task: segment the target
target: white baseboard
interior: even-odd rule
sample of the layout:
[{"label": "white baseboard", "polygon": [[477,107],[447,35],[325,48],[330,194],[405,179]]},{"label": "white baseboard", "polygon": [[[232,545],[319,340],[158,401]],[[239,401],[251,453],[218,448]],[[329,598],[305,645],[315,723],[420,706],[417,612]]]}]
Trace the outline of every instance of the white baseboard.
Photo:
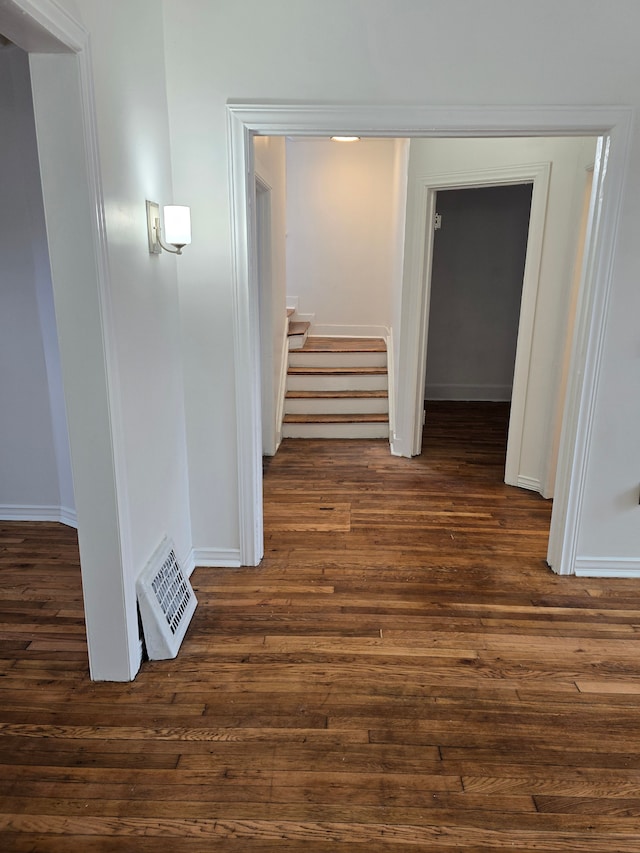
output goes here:
[{"label": "white baseboard", "polygon": [[640,578],[640,558],[607,558],[577,557],[575,565],[575,575],[582,577],[599,577],[622,578]]},{"label": "white baseboard", "polygon": [[195,550],[191,549],[188,554],[180,563],[184,573],[189,578],[193,572],[195,568],[195,556],[194,551]]},{"label": "white baseboard", "polygon": [[390,449],[391,455],[399,457],[411,458],[411,453],[407,449],[406,445],[395,433],[391,432],[390,435]]},{"label": "white baseboard", "polygon": [[371,325],[371,326],[350,325],[312,324],[308,334],[312,336],[343,337],[383,338],[386,340],[389,334],[389,329],[384,326]]},{"label": "white baseboard", "polygon": [[479,401],[506,402],[511,400],[512,389],[510,385],[478,385],[456,384],[434,384],[425,385],[425,399],[435,401]]},{"label": "white baseboard", "polygon": [[60,522],[64,524],[73,528],[77,529],[78,525],[77,520],[77,515],[75,509],[64,507],[60,507]]},{"label": "white baseboard", "polygon": [[69,508],[57,506],[25,505],[0,505],[0,520],[5,521],[20,521],[53,522],[61,523],[77,529],[77,519],[75,510]]},{"label": "white baseboard", "polygon": [[196,549],[192,550],[190,557],[192,557],[194,567],[205,567],[222,568],[226,567],[237,568],[241,566],[240,553],[240,549],[204,548]]},{"label": "white baseboard", "polygon": [[542,493],[542,485],[539,479],[524,476],[522,475],[518,475],[517,480],[517,487]]}]

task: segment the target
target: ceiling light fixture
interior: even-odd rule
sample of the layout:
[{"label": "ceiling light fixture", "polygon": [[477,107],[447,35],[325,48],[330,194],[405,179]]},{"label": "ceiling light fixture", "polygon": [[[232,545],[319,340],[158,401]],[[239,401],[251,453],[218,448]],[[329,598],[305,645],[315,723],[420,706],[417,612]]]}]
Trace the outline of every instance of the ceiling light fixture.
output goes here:
[{"label": "ceiling light fixture", "polygon": [[332,136],[331,139],[332,141],[347,142],[354,142],[360,140],[360,136]]}]

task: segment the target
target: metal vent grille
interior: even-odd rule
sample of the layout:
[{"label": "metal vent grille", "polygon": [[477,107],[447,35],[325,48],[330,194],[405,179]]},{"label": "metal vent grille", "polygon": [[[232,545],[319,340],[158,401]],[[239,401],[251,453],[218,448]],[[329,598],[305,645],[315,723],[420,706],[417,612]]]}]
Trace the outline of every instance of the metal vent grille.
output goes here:
[{"label": "metal vent grille", "polygon": [[137,581],[137,591],[145,641],[149,658],[153,660],[175,658],[196,606],[197,601],[189,580],[185,576],[177,560],[172,543],[165,537]]}]

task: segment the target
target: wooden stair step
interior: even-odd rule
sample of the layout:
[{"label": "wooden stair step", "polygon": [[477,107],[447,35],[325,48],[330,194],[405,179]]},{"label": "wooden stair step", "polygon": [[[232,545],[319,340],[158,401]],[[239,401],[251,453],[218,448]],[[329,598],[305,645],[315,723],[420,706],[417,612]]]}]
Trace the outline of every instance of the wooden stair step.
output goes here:
[{"label": "wooden stair step", "polygon": [[305,352],[387,352],[386,342],[381,338],[361,338],[313,336],[309,336],[302,351]]},{"label": "wooden stair step", "polygon": [[289,318],[294,314],[295,314],[296,309],[294,308],[287,308],[286,310],[286,314],[287,318]]},{"label": "wooden stair step", "polygon": [[288,368],[288,375],[382,375],[386,375],[387,371],[386,367],[302,367],[293,366]]},{"label": "wooden stair step", "polygon": [[284,423],[384,423],[388,422],[388,414],[382,413],[371,413],[361,414],[357,413],[349,414],[339,414],[287,414],[284,418]]},{"label": "wooden stair step", "polygon": [[290,321],[288,328],[288,336],[300,335],[304,335],[310,327],[310,323],[305,321]]},{"label": "wooden stair step", "polygon": [[354,398],[358,399],[381,398],[388,398],[388,390],[348,390],[326,391],[312,391],[292,390],[287,392],[287,398],[294,399],[314,399],[318,398],[325,399],[349,399]]}]

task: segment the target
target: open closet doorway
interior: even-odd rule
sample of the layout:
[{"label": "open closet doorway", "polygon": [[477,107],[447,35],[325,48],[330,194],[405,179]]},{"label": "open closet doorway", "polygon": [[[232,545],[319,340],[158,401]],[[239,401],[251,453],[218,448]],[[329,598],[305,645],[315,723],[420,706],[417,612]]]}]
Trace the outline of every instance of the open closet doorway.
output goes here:
[{"label": "open closet doorway", "polygon": [[464,420],[482,417],[489,411],[507,419],[511,399],[531,206],[532,183],[437,191],[436,202],[425,381],[425,409],[427,422],[430,410],[439,407]]}]

